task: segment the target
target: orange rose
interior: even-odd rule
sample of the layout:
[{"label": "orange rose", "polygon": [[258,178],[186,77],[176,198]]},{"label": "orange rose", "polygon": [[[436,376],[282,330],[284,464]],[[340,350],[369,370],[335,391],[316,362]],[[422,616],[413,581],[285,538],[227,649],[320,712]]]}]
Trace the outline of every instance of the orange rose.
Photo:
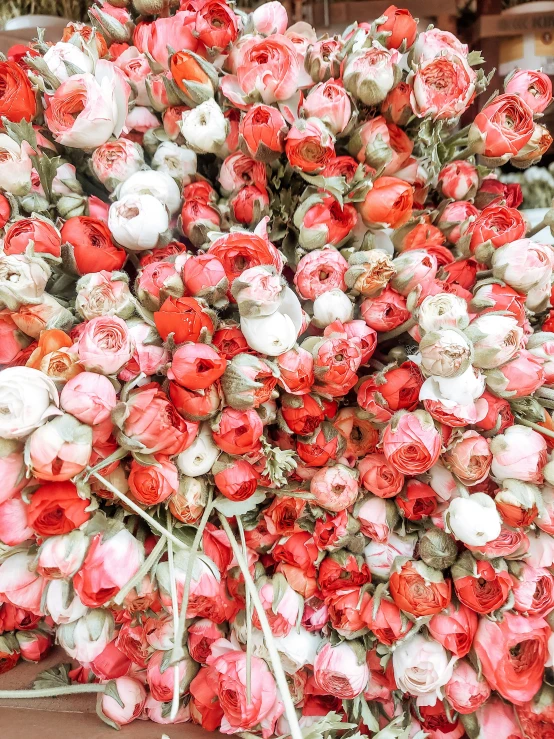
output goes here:
[{"label": "orange rose", "polygon": [[403,565],[401,560],[397,560],[398,563],[390,577],[389,588],[394,601],[400,609],[417,617],[437,614],[447,607],[451,599],[451,581],[444,579],[441,572],[428,567],[421,562],[405,560]]}]

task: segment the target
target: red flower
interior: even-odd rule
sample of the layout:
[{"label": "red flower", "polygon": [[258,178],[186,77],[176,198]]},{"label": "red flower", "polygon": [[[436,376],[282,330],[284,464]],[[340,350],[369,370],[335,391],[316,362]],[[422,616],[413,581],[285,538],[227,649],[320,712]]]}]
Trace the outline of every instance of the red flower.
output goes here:
[{"label": "red flower", "polygon": [[41,536],[51,536],[65,534],[79,527],[90,518],[90,513],[86,511],[89,505],[89,501],[80,497],[76,487],[72,482],[65,481],[50,483],[43,485],[36,490],[31,499],[28,509],[28,524]]}]

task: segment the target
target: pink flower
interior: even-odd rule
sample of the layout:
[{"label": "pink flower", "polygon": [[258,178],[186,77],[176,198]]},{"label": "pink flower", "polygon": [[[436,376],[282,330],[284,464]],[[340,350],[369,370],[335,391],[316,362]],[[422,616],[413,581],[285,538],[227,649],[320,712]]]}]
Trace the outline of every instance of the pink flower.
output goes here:
[{"label": "pink flower", "polygon": [[510,478],[526,482],[539,483],[543,481],[542,470],[547,460],[547,446],[543,436],[532,429],[516,424],[508,427],[505,431],[492,439],[490,446],[493,457],[491,472],[494,477],[500,481]]},{"label": "pink flower", "polygon": [[141,372],[148,376],[158,373],[169,362],[169,353],[162,343],[156,331],[151,326],[139,319],[132,318],[128,324],[128,332],[134,348],[132,356],[119,373],[119,378],[124,381],[128,381],[138,376]]},{"label": "pink flower", "polygon": [[422,60],[415,71],[410,74],[408,80],[412,85],[411,105],[415,113],[420,117],[430,116],[435,120],[457,118],[470,106],[475,94],[476,73],[469,65],[464,56],[450,55],[442,55],[431,59]]},{"label": "pink flower", "polygon": [[460,42],[456,36],[450,32],[441,30],[438,28],[433,28],[429,30],[419,34],[414,49],[416,61],[428,60],[446,54],[454,54],[462,58],[468,57],[468,46]]},{"label": "pink flower", "polygon": [[81,568],[89,545],[89,538],[79,528],[69,533],[57,536],[50,536],[44,539],[39,551],[37,567],[37,572],[49,579],[70,579]]},{"label": "pink flower", "polygon": [[443,167],[439,174],[438,179],[444,196],[458,201],[467,199],[474,196],[479,183],[479,176],[476,167],[472,164],[463,160],[452,162]]},{"label": "pink flower", "polygon": [[281,3],[273,0],[258,7],[251,15],[253,25],[256,32],[265,36],[276,34],[284,34],[287,29],[288,21],[287,11]]},{"label": "pink flower", "polygon": [[103,695],[101,699],[101,708],[104,715],[113,721],[118,725],[124,725],[128,724],[140,716],[145,705],[147,695],[145,689],[140,681],[131,677],[116,677],[115,685],[119,698],[123,705],[121,705],[112,697],[108,695]]},{"label": "pink flower", "polygon": [[266,169],[265,164],[255,160],[239,151],[229,155],[223,162],[221,166],[218,178],[223,190],[229,193],[235,192],[248,185],[254,185],[260,189],[265,187],[267,182]]},{"label": "pink flower", "polygon": [[[259,589],[260,600],[266,612],[273,635],[277,637],[283,637],[287,636],[298,620],[300,604],[299,595],[288,585],[282,574],[276,574],[273,581],[265,582]],[[257,614],[253,614],[253,623],[257,628],[261,628]]]},{"label": "pink flower", "polygon": [[350,122],[351,116],[351,103],[348,94],[339,80],[331,79],[317,85],[311,89],[302,106],[307,116],[317,118],[324,122],[334,135],[338,135],[344,131]]},{"label": "pink flower", "polygon": [[191,657],[197,662],[201,664],[205,664],[211,653],[211,645],[216,641],[224,637],[225,633],[224,627],[217,624],[208,619],[199,619],[190,625],[188,629],[188,647]]},{"label": "pink flower", "polygon": [[137,93],[135,100],[137,105],[142,106],[149,106],[150,102],[146,88],[146,78],[152,72],[146,56],[135,47],[129,46],[115,61],[116,66],[122,70],[125,75],[135,86]]},{"label": "pink flower", "polygon": [[310,492],[315,496],[317,503],[327,510],[334,512],[339,512],[346,509],[357,500],[359,488],[355,472],[343,465],[337,465],[333,467],[324,467],[318,470],[312,479],[310,485]]},{"label": "pink flower", "polygon": [[[329,248],[315,250],[303,256],[298,265],[294,278],[294,282],[302,298],[306,300],[313,300],[328,290],[335,289],[347,290],[344,277],[348,268],[348,264],[338,251]],[[320,228],[325,230],[326,226],[322,223]]]},{"label": "pink flower", "polygon": [[346,240],[356,225],[358,219],[355,208],[350,204],[342,204],[329,192],[306,199],[301,207],[296,209],[294,216],[294,221],[299,231],[299,244],[308,251],[322,248],[327,245],[338,247]]},{"label": "pink flower", "polygon": [[[149,659],[146,673],[148,686],[151,694],[155,699],[164,702],[168,702],[172,700],[175,686],[175,668],[166,669],[161,665],[165,655],[164,651],[156,651]],[[188,660],[183,660],[178,663],[179,686],[180,692],[184,690],[186,677],[190,679],[188,667]]]},{"label": "pink flower", "polygon": [[260,723],[264,739],[268,739],[274,732],[276,721],[283,712],[283,707],[278,697],[274,678],[264,661],[257,657],[253,657],[251,663],[251,702],[247,702],[246,685],[246,654],[235,649],[228,641],[221,639],[212,644],[212,653],[208,660],[208,665],[213,666],[217,675],[217,694],[223,713],[220,730],[224,733],[235,733],[252,729]]},{"label": "pink flower", "polygon": [[496,97],[479,112],[471,125],[469,140],[475,151],[487,157],[504,163],[519,152],[531,138],[534,132],[533,111],[522,98],[514,94],[503,94]]},{"label": "pink flower", "polygon": [[[124,181],[140,170],[144,163],[141,147],[129,139],[121,138],[114,141],[109,141],[96,148],[92,155],[91,164],[94,173],[101,183],[105,185],[108,190],[112,191],[119,183]],[[94,212],[89,214],[93,216]]]},{"label": "pink flower", "polygon": [[67,81],[62,83],[51,97],[47,97],[45,116],[49,128],[57,143],[67,146],[89,150],[107,142],[112,134],[118,137],[122,132],[127,114],[129,97],[131,89],[123,73],[113,63],[100,59],[96,64],[95,75],[88,73],[71,76]]},{"label": "pink flower", "polygon": [[326,694],[345,700],[350,700],[362,693],[368,682],[370,675],[364,656],[361,660],[350,642],[346,641],[333,646],[328,642],[321,648],[316,657],[313,666],[314,680],[318,688]]},{"label": "pink flower", "polygon": [[480,739],[498,739],[502,737],[506,739],[522,739],[522,735],[513,706],[506,703],[498,697],[494,696],[475,711],[475,720],[480,732]]},{"label": "pink flower", "polygon": [[544,360],[525,350],[521,350],[516,358],[501,367],[487,371],[487,386],[498,396],[513,399],[531,395],[541,386],[545,383],[546,377],[542,364]]},{"label": "pink flower", "polygon": [[0,443],[0,479],[2,479],[2,486],[0,490],[0,505],[8,500],[23,488],[27,482],[25,474],[25,465],[23,455],[23,448],[18,442],[10,440],[4,439]]},{"label": "pink flower", "polygon": [[129,360],[133,354],[134,346],[126,322],[115,316],[101,316],[87,322],[84,329],[79,338],[77,345],[77,352],[82,363],[86,370],[98,372],[107,375],[117,374]]},{"label": "pink flower", "polygon": [[548,106],[552,99],[552,83],[549,76],[543,72],[538,70],[517,70],[507,78],[505,82],[505,93],[519,95],[534,113],[542,113]]},{"label": "pink flower", "polygon": [[134,45],[142,54],[147,52],[163,67],[168,70],[168,45],[175,50],[187,49],[191,51],[196,51],[198,47],[198,41],[194,34],[193,16],[186,12],[179,11],[174,16],[160,17],[151,23],[141,22],[136,26],[133,36]]},{"label": "pink flower", "polygon": [[65,481],[70,479],[81,472],[89,462],[92,451],[92,430],[90,426],[81,423],[68,413],[56,417],[34,431],[29,438],[27,445],[28,465],[33,474],[41,480],[54,481]]},{"label": "pink flower", "polygon": [[387,541],[393,524],[392,518],[389,514],[390,509],[384,498],[371,495],[364,498],[361,505],[357,510],[356,517],[360,524],[362,533],[366,536],[375,541],[383,543]]},{"label": "pink flower", "polygon": [[20,552],[16,552],[5,559],[0,566],[0,598],[20,608],[24,608],[37,614],[41,614],[41,601],[46,582],[43,578],[31,569],[35,556],[28,552]]},{"label": "pink flower", "polygon": [[542,567],[536,568],[522,562],[518,569],[517,576],[513,578],[513,591],[515,600],[514,609],[519,612],[527,613],[533,616],[546,617],[554,608],[554,577],[547,569]]},{"label": "pink flower", "polygon": [[460,660],[455,666],[451,677],[444,690],[445,696],[455,710],[462,714],[469,714],[474,712],[490,697],[491,691],[490,687],[484,678],[479,679],[475,670],[467,660]]},{"label": "pink flower", "polygon": [[22,499],[20,495],[16,495],[0,504],[0,541],[7,546],[14,547],[34,537],[34,531],[29,525],[27,513],[28,506]]},{"label": "pink flower", "polygon": [[377,41],[373,41],[371,48],[362,50],[348,56],[345,63],[343,74],[343,82],[346,89],[356,98],[366,105],[375,105],[382,102],[390,91],[399,80],[400,74],[397,66],[400,56],[397,50],[388,50],[380,45]]},{"label": "pink flower", "polygon": [[92,372],[82,372],[67,382],[62,390],[60,401],[62,408],[83,423],[93,426],[102,422],[110,417],[111,412],[118,402],[115,390],[111,382],[103,375]]},{"label": "pink flower", "polygon": [[438,459],[441,449],[441,437],[434,424],[430,415],[423,411],[419,410],[414,412],[400,412],[394,417],[386,428],[383,437],[383,450],[387,461],[399,471],[407,475],[416,475],[421,474],[431,468]]}]

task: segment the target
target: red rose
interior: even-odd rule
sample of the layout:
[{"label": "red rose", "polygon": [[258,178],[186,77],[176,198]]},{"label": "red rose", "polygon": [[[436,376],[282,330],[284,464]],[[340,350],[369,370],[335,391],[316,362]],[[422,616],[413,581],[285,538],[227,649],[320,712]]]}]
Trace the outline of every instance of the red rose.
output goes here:
[{"label": "red rose", "polygon": [[428,485],[415,479],[409,479],[406,485],[400,496],[396,497],[396,503],[406,518],[412,521],[417,521],[433,515],[437,508],[438,503],[437,496],[434,490]]},{"label": "red rose", "polygon": [[284,118],[278,109],[274,107],[260,104],[252,107],[246,114],[239,125],[239,146],[244,153],[261,162],[268,162],[279,156],[284,150],[284,144],[288,128]]},{"label": "red rose", "polygon": [[497,570],[490,562],[483,560],[474,560],[467,552],[452,569],[455,591],[460,601],[474,611],[480,614],[488,614],[501,607],[505,602],[512,587],[512,579],[506,568]]},{"label": "red rose", "polygon": [[390,498],[398,494],[401,490],[404,484],[404,475],[393,466],[388,463],[384,455],[380,453],[370,453],[358,462],[358,468],[360,475],[360,481],[364,488],[375,495],[381,498]]},{"label": "red rose", "polygon": [[471,126],[469,137],[470,142],[474,142],[475,151],[489,158],[507,160],[518,153],[532,137],[534,131],[533,112],[525,102],[518,96],[514,94],[502,94],[495,98],[479,112]]},{"label": "red rose", "polygon": [[269,533],[281,536],[288,536],[294,533],[299,533],[303,529],[297,524],[306,506],[306,501],[300,498],[283,496],[285,497],[276,496],[269,507],[264,511],[263,516],[264,525]]},{"label": "red rose", "polygon": [[330,596],[328,605],[330,622],[335,630],[342,636],[348,637],[367,628],[367,623],[364,617],[371,599],[369,593],[359,588],[337,591]]},{"label": "red rose", "polygon": [[308,394],[300,396],[285,394],[281,397],[282,404],[280,409],[284,420],[290,430],[294,433],[305,436],[314,432],[323,421],[325,416],[322,407],[312,395]]},{"label": "red rose", "polygon": [[202,334],[212,335],[214,327],[212,319],[197,299],[184,297],[180,298],[168,297],[158,311],[154,313],[154,319],[157,330],[164,341],[168,338],[169,334],[173,333],[175,343],[180,344],[188,341],[197,342]]},{"label": "red rose", "polygon": [[444,579],[441,572],[428,567],[418,561],[413,562],[408,561],[404,564],[400,564],[392,572],[389,583],[390,594],[399,608],[417,617],[438,614],[451,602],[451,581]]},{"label": "red rose", "polygon": [[500,201],[505,201],[505,205],[510,208],[517,208],[523,203],[523,197],[521,185],[517,183],[512,183],[506,184],[493,177],[486,177],[483,181],[475,197],[475,204],[477,208],[485,208],[493,202]]},{"label": "red rose", "polygon": [[295,565],[304,571],[308,577],[312,577],[316,574],[315,563],[318,556],[318,550],[311,534],[304,531],[299,533],[294,534],[284,541],[280,541],[274,548],[272,552],[273,559],[277,562],[286,564]]},{"label": "red rose", "polygon": [[160,454],[156,457],[157,465],[144,465],[132,460],[128,481],[130,490],[137,501],[148,507],[161,503],[173,494],[179,486],[179,475],[176,467],[167,456]]},{"label": "red rose", "polygon": [[0,117],[4,116],[12,122],[18,123],[23,119],[29,121],[35,116],[37,108],[35,94],[26,73],[17,63],[10,61],[0,61]]},{"label": "red rose", "polygon": [[189,390],[180,386],[175,382],[170,382],[168,389],[169,396],[172,402],[181,416],[187,420],[192,421],[196,421],[205,420],[215,415],[220,408],[223,400],[223,394],[219,383],[217,382],[204,390],[200,391]]},{"label": "red rose", "polygon": [[366,607],[364,615],[367,625],[381,643],[390,646],[399,639],[406,635],[412,627],[412,623],[399,608],[396,604],[383,597],[377,604],[373,598]]},{"label": "red rose", "polygon": [[457,606],[450,603],[443,612],[433,616],[428,626],[431,636],[457,657],[462,658],[470,651],[478,625],[478,618],[474,611],[463,605]]},{"label": "red rose", "polygon": [[362,557],[351,553],[346,550],[341,550],[338,552],[329,554],[320,564],[317,576],[317,582],[323,594],[326,598],[338,590],[358,588],[370,582],[371,576],[368,566]]},{"label": "red rose", "polygon": [[32,497],[28,509],[28,523],[40,536],[51,536],[65,534],[79,527],[90,518],[90,513],[86,511],[89,505],[89,501],[80,497],[76,486],[68,481],[45,484],[38,488]]},{"label": "red rose", "polygon": [[405,49],[411,47],[415,40],[417,32],[417,23],[408,10],[404,9],[399,9],[395,5],[391,5],[380,15],[386,17],[385,22],[376,26],[378,34],[385,33],[389,34],[385,37],[384,44],[389,49],[393,48],[398,49],[405,41]]},{"label": "red rose", "polygon": [[7,231],[4,240],[4,252],[7,254],[24,254],[30,240],[34,242],[34,251],[37,253],[44,253],[49,254],[55,257],[60,257],[61,253],[61,238],[60,234],[53,224],[38,218],[24,218],[13,223]]},{"label": "red rose", "polygon": [[62,241],[69,245],[69,252],[67,256],[69,260],[69,267],[80,275],[98,272],[103,270],[112,271],[121,269],[126,259],[126,252],[121,248],[116,246],[113,242],[107,225],[99,219],[86,216],[76,216],[67,220],[61,230]]},{"label": "red rose", "polygon": [[242,501],[246,500],[254,494],[256,490],[260,476],[253,467],[247,460],[239,458],[238,459],[228,458],[225,461],[220,458],[215,464],[212,470],[214,477],[214,482],[218,490],[227,498],[234,501]]},{"label": "red rose", "polygon": [[263,426],[259,415],[254,409],[238,410],[227,406],[223,410],[217,424],[217,428],[212,430],[213,439],[216,445],[225,452],[232,455],[240,455],[260,451],[260,441],[263,431]]},{"label": "red rose", "polygon": [[227,276],[231,283],[244,271],[252,267],[262,265],[272,265],[281,273],[283,265],[282,257],[276,248],[267,238],[257,233],[235,231],[224,235],[212,243],[207,252],[217,257],[223,265]]},{"label": "red rose", "polygon": [[466,232],[471,235],[470,249],[473,254],[478,247],[486,242],[490,242],[494,248],[498,248],[505,244],[521,239],[525,236],[527,225],[522,215],[517,209],[507,207],[503,205],[490,205],[482,211],[470,225]]}]

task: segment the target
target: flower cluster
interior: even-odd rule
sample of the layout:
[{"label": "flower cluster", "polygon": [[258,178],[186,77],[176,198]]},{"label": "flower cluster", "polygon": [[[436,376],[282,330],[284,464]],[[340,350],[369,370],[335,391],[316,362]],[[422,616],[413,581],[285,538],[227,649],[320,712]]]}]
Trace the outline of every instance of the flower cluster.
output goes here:
[{"label": "flower cluster", "polygon": [[[553,141],[540,119],[552,98],[551,79],[539,71],[516,71],[463,129],[458,122],[488,85],[479,57],[450,33],[431,28],[420,34],[410,12],[390,6],[380,18],[320,39],[306,22],[291,26],[280,2],[267,2],[247,16],[225,0],[181,0],[179,8],[151,0],[115,1],[90,8],[92,26],[70,23],[57,44],[37,40],[0,61],[0,478],[0,673],[23,659],[39,661],[56,640],[73,662],[40,675],[37,696],[55,689],[97,691],[101,716],[115,727],[143,717],[161,724],[192,721],[211,731],[258,736],[428,737],[435,739],[543,738],[554,721],[554,457],[554,315],[552,247],[536,241],[522,214],[520,185],[503,183],[491,170],[508,162],[523,169],[537,162]],[[551,211],[538,229],[554,223]]]}]

